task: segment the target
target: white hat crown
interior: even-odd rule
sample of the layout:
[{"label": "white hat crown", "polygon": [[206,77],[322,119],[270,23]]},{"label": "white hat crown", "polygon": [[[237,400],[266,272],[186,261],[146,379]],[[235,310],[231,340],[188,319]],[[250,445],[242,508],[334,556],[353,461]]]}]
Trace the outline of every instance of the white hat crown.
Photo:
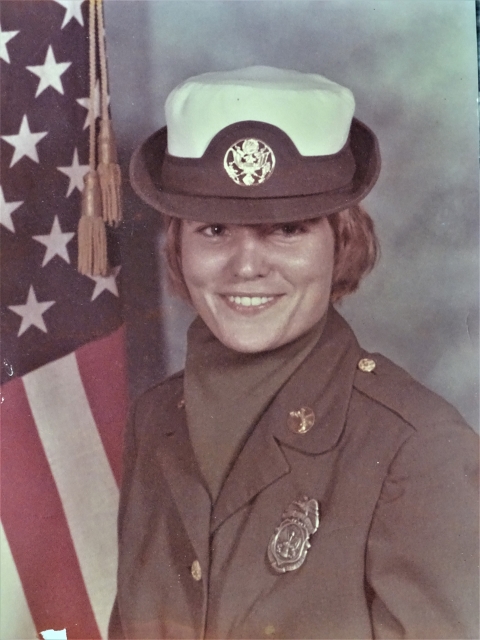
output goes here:
[{"label": "white hat crown", "polygon": [[238,122],[249,121],[263,122],[279,128],[287,134],[302,156],[327,156],[339,152],[347,142],[355,107],[355,100],[350,90],[318,74],[310,74],[264,66],[253,66],[233,71],[210,72],[186,80],[171,92],[166,102],[165,111],[168,135],[168,151],[170,155],[185,158],[201,158],[214,137],[226,127]]},{"label": "white hat crown", "polygon": [[142,199],[158,210],[170,216],[197,221],[242,224],[278,223],[298,221],[331,214],[356,205],[369,193],[378,178],[381,162],[378,141],[373,131],[354,116],[355,102],[351,91],[320,75],[260,66],[231,71],[213,72],[190,78],[172,91],[165,104],[167,126],[151,134],[134,152],[130,165],[131,184]]}]

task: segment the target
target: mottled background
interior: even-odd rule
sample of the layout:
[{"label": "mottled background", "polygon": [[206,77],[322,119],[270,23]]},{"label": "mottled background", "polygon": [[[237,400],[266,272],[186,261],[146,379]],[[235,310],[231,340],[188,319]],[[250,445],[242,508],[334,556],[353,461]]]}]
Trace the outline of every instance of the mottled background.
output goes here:
[{"label": "mottled background", "polygon": [[[382,246],[382,261],[356,294],[339,306],[365,348],[382,352],[457,406],[471,424],[478,427],[478,146],[475,2],[468,0],[325,0],[213,0],[111,0],[105,4],[113,115],[125,174],[132,149],[152,131],[164,125],[163,104],[170,90],[185,78],[204,72],[262,64],[320,73],[352,89],[357,101],[356,115],[374,129],[380,140],[384,166],[378,183],[365,203],[376,223]],[[158,215],[141,203],[126,186],[126,221],[121,232],[123,261],[122,278],[129,343],[131,387],[133,396],[183,364],[185,330],[192,316],[188,308],[167,295],[158,254],[161,241]]]}]

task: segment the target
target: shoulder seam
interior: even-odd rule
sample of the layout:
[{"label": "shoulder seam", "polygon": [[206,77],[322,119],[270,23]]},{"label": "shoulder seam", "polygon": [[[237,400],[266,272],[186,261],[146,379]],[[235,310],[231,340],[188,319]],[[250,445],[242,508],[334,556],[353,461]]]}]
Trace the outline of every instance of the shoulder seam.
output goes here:
[{"label": "shoulder seam", "polygon": [[167,384],[172,381],[177,379],[183,377],[184,373],[184,370],[181,370],[174,373],[146,389],[135,398],[135,403],[146,394]]},{"label": "shoulder seam", "polygon": [[353,386],[356,391],[363,396],[373,401],[379,405],[383,407],[391,413],[395,415],[399,418],[414,431],[417,432],[418,430],[412,422],[408,420],[405,416],[384,402],[383,402],[376,397],[360,389],[354,382]]}]

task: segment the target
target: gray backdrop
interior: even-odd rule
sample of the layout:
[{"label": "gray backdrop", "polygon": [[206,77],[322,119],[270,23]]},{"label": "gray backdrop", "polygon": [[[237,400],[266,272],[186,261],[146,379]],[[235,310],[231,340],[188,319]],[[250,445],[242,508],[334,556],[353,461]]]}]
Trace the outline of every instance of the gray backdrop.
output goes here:
[{"label": "gray backdrop", "polygon": [[[381,261],[356,294],[339,306],[365,348],[383,352],[432,389],[452,401],[475,428],[478,424],[478,149],[475,11],[474,0],[318,0],[314,1],[292,0],[109,0],[105,5],[112,113],[125,172],[132,149],[152,131],[164,125],[163,104],[170,90],[187,77],[208,71],[262,64],[320,73],[352,89],[357,101],[356,115],[378,133],[384,165],[379,181],[365,203],[376,224],[382,247]],[[130,375],[133,396],[183,364],[184,332],[192,316],[190,309],[167,295],[158,256],[160,226],[157,214],[140,203],[126,185],[126,220],[121,234],[123,259],[122,279],[129,344]]]}]

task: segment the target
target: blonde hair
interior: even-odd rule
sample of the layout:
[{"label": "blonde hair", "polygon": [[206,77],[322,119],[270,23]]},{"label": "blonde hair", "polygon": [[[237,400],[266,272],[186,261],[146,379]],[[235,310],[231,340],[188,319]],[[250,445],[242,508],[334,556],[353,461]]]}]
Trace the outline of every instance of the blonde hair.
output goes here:
[{"label": "blonde hair", "polygon": [[[379,245],[372,219],[362,206],[356,205],[347,209],[331,214],[327,218],[334,235],[334,265],[330,300],[335,303],[345,296],[357,290],[361,281],[373,268],[379,256]],[[164,215],[166,234],[165,250],[168,272],[168,278],[171,290],[185,300],[190,301],[190,296],[183,275],[181,263],[181,219]]]}]

